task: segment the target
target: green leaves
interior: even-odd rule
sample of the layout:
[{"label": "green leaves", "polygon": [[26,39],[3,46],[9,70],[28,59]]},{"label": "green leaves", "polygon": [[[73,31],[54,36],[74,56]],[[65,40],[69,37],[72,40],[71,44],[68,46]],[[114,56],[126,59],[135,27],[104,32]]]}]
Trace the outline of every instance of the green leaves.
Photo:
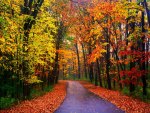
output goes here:
[{"label": "green leaves", "polygon": [[13,102],[15,102],[17,101],[13,98],[8,97],[4,98],[5,97],[0,97],[0,109],[8,108],[9,107],[15,103]]},{"label": "green leaves", "polygon": [[40,80],[36,77],[38,76],[31,76],[31,78],[29,79],[27,79],[27,83],[31,84],[35,83],[39,83],[44,82]]}]

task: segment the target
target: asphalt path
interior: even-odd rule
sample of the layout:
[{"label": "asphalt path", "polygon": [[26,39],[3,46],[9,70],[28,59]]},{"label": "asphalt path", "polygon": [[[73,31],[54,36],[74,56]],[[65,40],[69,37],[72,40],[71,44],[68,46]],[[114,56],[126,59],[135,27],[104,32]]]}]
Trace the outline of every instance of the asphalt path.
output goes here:
[{"label": "asphalt path", "polygon": [[67,85],[67,95],[64,101],[61,105],[54,113],[125,113],[125,112],[118,108],[113,104],[101,98],[89,91],[80,84],[79,82],[75,81],[69,81]]}]

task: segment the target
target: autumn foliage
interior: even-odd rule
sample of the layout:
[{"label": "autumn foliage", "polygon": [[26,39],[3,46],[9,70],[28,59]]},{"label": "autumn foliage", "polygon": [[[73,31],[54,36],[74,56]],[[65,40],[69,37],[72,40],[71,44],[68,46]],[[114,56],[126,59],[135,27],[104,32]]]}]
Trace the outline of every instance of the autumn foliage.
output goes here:
[{"label": "autumn foliage", "polygon": [[138,93],[143,98],[149,99],[150,91],[150,49],[150,15],[149,2],[148,0],[138,1],[132,0],[128,1],[124,0],[112,0],[108,1],[102,0],[1,0],[0,5],[0,82],[0,98],[7,98],[19,100],[29,98],[31,92],[35,87],[40,86],[41,90],[50,85],[57,83],[59,79],[81,79],[83,78],[89,80],[95,84],[105,88],[119,90],[123,91],[127,88],[128,95],[135,95]]},{"label": "autumn foliage", "polygon": [[122,90],[127,87],[130,92],[130,94],[135,93],[138,88],[139,93],[143,93],[143,95],[147,95],[149,92],[149,60],[150,56],[149,47],[149,28],[150,24],[149,7],[149,3],[145,1],[141,2],[129,1],[104,1],[93,0],[84,2],[78,1],[71,1],[63,5],[66,11],[62,13],[64,25],[66,26],[68,31],[67,35],[69,35],[73,40],[71,48],[64,48],[76,52],[76,58],[78,58],[73,61],[75,64],[71,66],[77,68],[68,68],[68,70],[72,70],[78,78],[88,78],[92,82],[94,81],[96,85],[100,84],[100,86],[106,87],[109,89],[118,89]]}]

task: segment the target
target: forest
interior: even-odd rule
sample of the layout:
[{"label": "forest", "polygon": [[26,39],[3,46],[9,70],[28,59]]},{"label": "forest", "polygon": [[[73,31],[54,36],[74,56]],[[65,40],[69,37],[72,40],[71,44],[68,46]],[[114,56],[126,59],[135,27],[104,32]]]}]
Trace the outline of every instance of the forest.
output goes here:
[{"label": "forest", "polygon": [[21,101],[34,98],[52,90],[54,85],[58,83],[59,80],[82,80],[89,81],[96,86],[99,86],[111,90],[122,92],[124,94],[140,99],[143,101],[150,102],[150,0],[0,0],[0,109],[3,109]]}]

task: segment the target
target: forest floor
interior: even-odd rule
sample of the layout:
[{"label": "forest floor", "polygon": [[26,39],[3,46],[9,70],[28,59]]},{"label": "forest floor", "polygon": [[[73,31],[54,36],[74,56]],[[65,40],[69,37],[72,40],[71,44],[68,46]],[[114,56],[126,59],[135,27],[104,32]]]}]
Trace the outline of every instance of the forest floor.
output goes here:
[{"label": "forest floor", "polygon": [[[77,110],[77,112],[71,112],[74,113],[97,113],[101,113],[105,112],[105,110],[109,113],[121,113],[125,111],[127,113],[150,113],[150,104],[141,101],[128,96],[124,95],[118,91],[109,90],[98,86],[94,86],[94,85],[88,82],[84,81],[77,82],[71,81],[59,81],[59,83],[55,85],[52,91],[47,93],[44,95],[31,100],[28,100],[24,101],[17,105],[9,109],[4,110],[0,110],[0,113],[68,113],[69,110]],[[67,90],[67,95],[66,92],[66,88]],[[113,110],[113,112],[110,111]]]},{"label": "forest floor", "polygon": [[52,91],[45,94],[45,95],[35,98],[37,99],[27,100],[20,103],[20,104],[13,107],[9,109],[4,110],[0,110],[0,113],[53,113],[60,105],[63,101],[66,95],[66,85],[67,87],[66,83],[68,82],[64,81],[59,81],[59,83],[55,85]]},{"label": "forest floor", "polygon": [[123,110],[127,113],[150,113],[150,104],[148,103],[143,102],[139,100],[125,95],[118,91],[109,90],[98,86],[94,86],[94,85],[88,82],[84,81],[80,81],[81,84],[90,91],[104,99],[112,103],[118,107],[119,108]]}]

